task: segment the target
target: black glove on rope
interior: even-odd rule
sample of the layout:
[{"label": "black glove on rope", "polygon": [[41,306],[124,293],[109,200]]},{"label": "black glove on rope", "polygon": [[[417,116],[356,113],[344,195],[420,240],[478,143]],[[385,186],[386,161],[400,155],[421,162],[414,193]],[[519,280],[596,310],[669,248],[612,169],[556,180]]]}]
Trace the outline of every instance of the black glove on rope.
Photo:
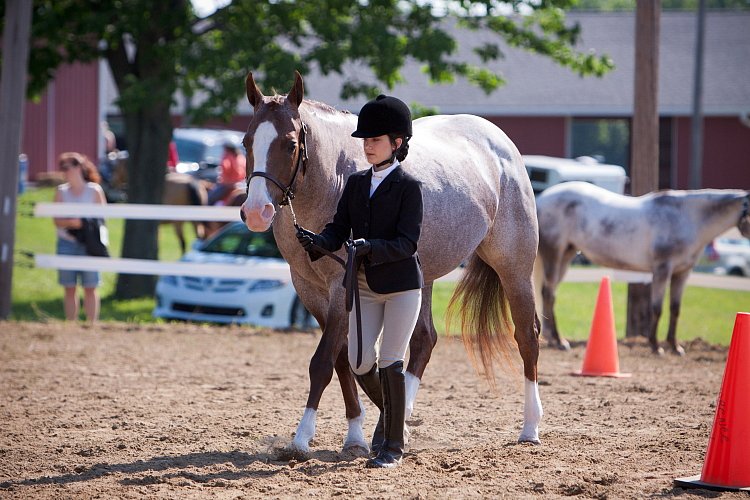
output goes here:
[{"label": "black glove on rope", "polygon": [[319,236],[315,233],[306,229],[299,227],[297,231],[296,236],[299,242],[306,252],[314,252],[313,245],[317,245]]},{"label": "black glove on rope", "polygon": [[361,238],[353,241],[352,244],[356,250],[356,256],[360,257],[361,256],[365,256],[371,253],[371,245],[369,241]]}]

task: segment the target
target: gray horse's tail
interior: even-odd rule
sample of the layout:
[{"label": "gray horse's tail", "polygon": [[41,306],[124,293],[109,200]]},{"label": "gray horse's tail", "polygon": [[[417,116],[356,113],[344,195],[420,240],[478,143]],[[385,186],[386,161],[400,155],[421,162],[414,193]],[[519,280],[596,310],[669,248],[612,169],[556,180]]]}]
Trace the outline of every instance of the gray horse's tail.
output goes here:
[{"label": "gray horse's tail", "polygon": [[495,271],[475,253],[470,259],[463,276],[458,283],[449,303],[446,315],[446,327],[448,331],[456,313],[460,314],[462,338],[473,365],[479,371],[477,359],[481,360],[485,375],[491,386],[495,386],[494,361],[502,361],[505,366],[512,366],[511,352],[515,349],[514,328],[510,318],[509,307],[501,281]]}]

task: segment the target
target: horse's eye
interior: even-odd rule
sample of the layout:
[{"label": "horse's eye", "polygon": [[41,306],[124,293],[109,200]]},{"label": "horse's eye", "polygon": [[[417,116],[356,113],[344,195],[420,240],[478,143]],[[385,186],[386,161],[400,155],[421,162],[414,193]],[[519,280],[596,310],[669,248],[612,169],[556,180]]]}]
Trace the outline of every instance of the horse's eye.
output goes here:
[{"label": "horse's eye", "polygon": [[287,149],[290,154],[293,154],[296,150],[296,144],[294,141],[290,141],[287,145]]}]

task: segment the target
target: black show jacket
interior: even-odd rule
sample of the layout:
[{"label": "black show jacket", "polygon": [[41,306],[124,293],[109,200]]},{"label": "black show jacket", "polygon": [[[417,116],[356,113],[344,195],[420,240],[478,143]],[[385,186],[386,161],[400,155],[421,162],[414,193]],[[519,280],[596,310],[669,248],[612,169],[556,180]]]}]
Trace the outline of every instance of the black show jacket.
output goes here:
[{"label": "black show jacket", "polygon": [[[417,251],[417,243],[420,235],[423,215],[423,203],[420,182],[397,166],[381,183],[370,198],[372,169],[356,172],[348,178],[334,218],[320,234],[321,246],[330,251],[337,251],[352,234],[353,239],[364,238],[371,243],[371,253],[364,258],[365,273],[368,285],[374,292],[383,294],[423,288],[423,278]],[[313,261],[320,258],[322,254],[310,254]]]}]

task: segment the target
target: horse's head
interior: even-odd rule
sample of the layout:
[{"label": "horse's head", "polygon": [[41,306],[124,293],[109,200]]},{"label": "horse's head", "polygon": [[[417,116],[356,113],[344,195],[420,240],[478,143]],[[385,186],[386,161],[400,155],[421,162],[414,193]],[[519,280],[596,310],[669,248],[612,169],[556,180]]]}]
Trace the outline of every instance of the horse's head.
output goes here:
[{"label": "horse's head", "polygon": [[743,237],[750,238],[750,191],[744,200],[742,212],[737,226]]},{"label": "horse's head", "polygon": [[247,152],[247,198],[240,210],[240,214],[249,229],[253,231],[266,231],[273,221],[278,205],[286,203],[293,195],[292,190],[297,176],[303,174],[305,161],[304,126],[300,118],[299,109],[304,94],[302,77],[297,71],[294,84],[287,96],[264,96],[256,84],[251,73],[247,76],[246,83],[248,101],[254,107],[254,113],[243,142]]}]

